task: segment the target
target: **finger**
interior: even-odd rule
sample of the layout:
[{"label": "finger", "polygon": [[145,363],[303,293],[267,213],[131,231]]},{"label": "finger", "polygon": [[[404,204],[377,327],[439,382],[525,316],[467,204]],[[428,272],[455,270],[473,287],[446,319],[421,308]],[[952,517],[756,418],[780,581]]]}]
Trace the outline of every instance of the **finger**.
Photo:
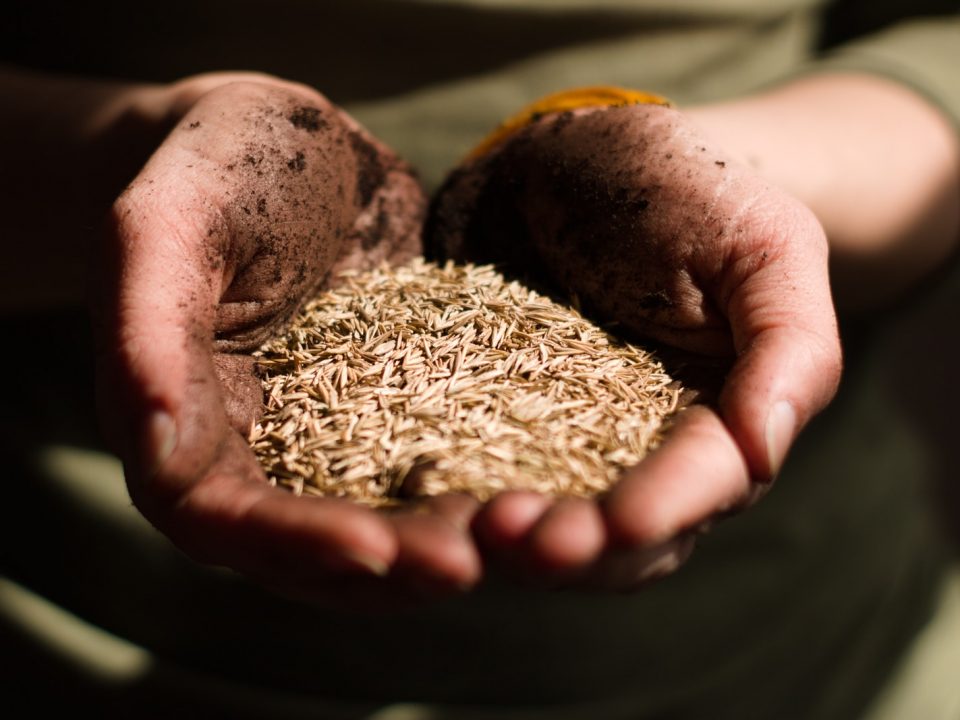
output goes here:
[{"label": "finger", "polygon": [[826,241],[814,217],[802,209],[772,245],[781,250],[743,256],[734,262],[732,276],[741,275],[727,301],[727,314],[731,322],[738,358],[729,375],[719,400],[721,414],[744,453],[754,479],[766,482],[779,471],[789,448],[802,426],[828,403],[837,390],[842,362],[838,332],[829,288]]},{"label": "finger", "polygon": [[582,580],[582,586],[595,590],[624,592],[639,589],[650,583],[674,573],[687,561],[695,547],[695,536],[687,535],[650,547],[623,548],[605,552],[598,560]]},{"label": "finger", "polygon": [[462,531],[468,531],[474,518],[481,507],[480,502],[473,497],[462,493],[448,493],[443,495],[427,497],[420,501],[420,506],[437,515],[443,517],[455,527]]},{"label": "finger", "polygon": [[479,555],[469,534],[449,517],[426,506],[421,506],[406,510],[402,510],[390,516],[397,539],[397,556],[393,574],[396,578],[415,587],[425,596],[436,597],[464,591],[477,583],[482,575],[482,567]]},{"label": "finger", "polygon": [[[118,423],[124,446],[119,449],[135,479],[152,473],[160,464],[170,460],[170,469],[191,467],[196,475],[211,465],[217,447],[225,438],[227,427],[220,390],[211,356],[213,314],[219,285],[216,271],[200,259],[204,238],[196,238],[210,214],[199,207],[197,216],[189,219],[181,214],[184,207],[197,204],[187,192],[156,192],[146,182],[131,187],[115,205],[105,242],[103,277],[97,313],[101,319],[100,332],[101,387],[117,390],[109,415],[122,415]],[[179,445],[178,458],[169,458]]]},{"label": "finger", "polygon": [[197,560],[231,567],[268,584],[285,584],[292,578],[317,582],[329,573],[365,576],[384,576],[395,558],[395,539],[383,520],[369,510],[341,500],[296,496],[267,484],[244,439],[232,432],[206,475],[194,483],[175,504],[157,512],[166,533]]},{"label": "finger", "polygon": [[538,493],[518,491],[512,491],[499,494],[490,500],[477,514],[473,522],[473,529],[479,541],[486,548],[496,553],[508,554],[514,551],[553,502],[551,498]]},{"label": "finger", "polygon": [[113,270],[99,313],[110,321],[103,325],[101,379],[116,392],[112,414],[120,415],[130,494],[143,513],[190,555],[205,561],[235,567],[249,573],[269,574],[276,558],[292,553],[321,568],[388,568],[396,553],[396,541],[388,525],[372,512],[294,498],[268,486],[250,450],[230,426],[221,387],[213,361],[213,318],[222,283],[219,266],[208,259],[203,228],[217,226],[187,183],[168,185],[166,194],[153,194],[144,182],[128,192],[118,204],[109,245]]},{"label": "finger", "polygon": [[685,409],[662,446],[638,465],[628,470],[603,501],[603,510],[612,544],[624,547],[652,547],[665,542],[743,501],[750,489],[750,472],[736,442],[715,412],[701,405]]},{"label": "finger", "polygon": [[527,558],[532,567],[542,570],[546,575],[560,578],[573,576],[598,557],[606,542],[606,533],[603,519],[598,507],[594,502],[579,498],[563,498],[554,503],[540,518],[530,531],[527,541]]},{"label": "finger", "polygon": [[464,494],[448,494],[420,499],[415,505],[390,514],[398,540],[397,558],[388,576],[382,579],[351,574],[330,578],[315,575],[308,577],[288,573],[283,584],[273,584],[272,589],[286,596],[340,609],[394,610],[422,605],[425,600],[436,600],[468,590],[480,581],[483,571],[483,564],[469,532],[470,524],[481,505],[476,499]]},{"label": "finger", "polygon": [[422,498],[412,507],[396,516],[399,547],[398,574],[418,578],[417,584],[423,595],[447,594],[451,589],[462,590],[475,584],[482,573],[482,564],[470,531],[470,525],[481,505],[476,499],[466,494],[452,493]]},{"label": "finger", "polygon": [[[426,210],[426,199],[422,189],[410,169],[379,143],[366,146],[376,148],[379,171],[371,173],[368,177],[382,176],[382,182],[369,197],[359,198],[364,204],[356,218],[330,274],[335,279],[342,271],[372,268],[385,261],[392,265],[403,264],[422,252],[422,228]],[[362,178],[368,171],[364,164],[374,161],[371,153],[360,153],[361,166],[358,171]]]}]

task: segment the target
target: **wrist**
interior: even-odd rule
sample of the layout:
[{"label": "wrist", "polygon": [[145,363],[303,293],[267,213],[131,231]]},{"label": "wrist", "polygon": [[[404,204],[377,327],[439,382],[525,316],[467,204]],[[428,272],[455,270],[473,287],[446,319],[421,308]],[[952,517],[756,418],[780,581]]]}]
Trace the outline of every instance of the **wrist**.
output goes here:
[{"label": "wrist", "polygon": [[707,137],[747,161],[759,175],[789,192],[812,209],[824,227],[830,243],[834,284],[838,305],[848,310],[866,309],[892,301],[946,260],[960,236],[960,146],[955,130],[934,105],[908,87],[877,76],[851,74],[824,74],[805,77],[755,96],[692,109],[687,113]]}]

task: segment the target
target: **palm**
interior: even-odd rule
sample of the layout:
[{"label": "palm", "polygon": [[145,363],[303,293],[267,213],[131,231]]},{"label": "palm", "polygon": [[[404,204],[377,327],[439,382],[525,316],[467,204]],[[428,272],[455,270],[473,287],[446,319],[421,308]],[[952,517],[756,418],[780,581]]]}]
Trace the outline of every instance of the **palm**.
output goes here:
[{"label": "palm", "polygon": [[466,508],[437,505],[433,513],[385,518],[345,502],[296,498],[269,486],[243,437],[263,400],[248,354],[287,321],[306,295],[339,269],[401,258],[417,250],[424,196],[409,172],[396,158],[321,97],[301,87],[277,83],[232,83],[201,96],[115,205],[103,248],[101,290],[95,309],[103,351],[99,368],[105,420],[124,458],[131,496],[146,516],[186,552],[199,560],[228,566],[287,592],[317,598],[398,590],[418,582],[447,588],[474,581],[478,570],[470,541],[456,526]]},{"label": "palm", "polygon": [[574,501],[548,504],[529,498],[503,498],[478,519],[478,530],[495,545],[525,548],[528,561],[596,575],[596,567],[616,567],[614,584],[630,576],[630,562],[612,561],[604,548],[632,547],[634,559],[668,565],[663,553],[678,560],[690,547],[676,538],[756,494],[752,481],[765,481],[775,472],[798,428],[833,396],[840,362],[826,269],[826,243],[818,224],[804,207],[705,144],[679,113],[662,107],[634,106],[551,115],[528,127],[488,155],[454,172],[435,203],[429,240],[438,251],[464,258],[509,262],[574,295],[592,311],[646,337],[697,354],[737,358],[720,394],[717,412],[700,407],[688,412],[663,449],[626,475],[602,507]]}]

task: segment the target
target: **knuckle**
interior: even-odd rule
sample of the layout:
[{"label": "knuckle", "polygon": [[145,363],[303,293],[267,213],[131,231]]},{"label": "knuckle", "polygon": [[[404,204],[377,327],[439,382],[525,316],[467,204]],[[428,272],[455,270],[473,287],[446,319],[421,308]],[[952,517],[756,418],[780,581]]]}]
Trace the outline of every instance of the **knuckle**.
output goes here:
[{"label": "knuckle", "polygon": [[662,510],[654,497],[646,497],[643,503],[622,503],[615,500],[609,504],[606,513],[609,526],[617,543],[629,547],[642,547],[649,546],[661,541],[671,533],[669,519]]}]

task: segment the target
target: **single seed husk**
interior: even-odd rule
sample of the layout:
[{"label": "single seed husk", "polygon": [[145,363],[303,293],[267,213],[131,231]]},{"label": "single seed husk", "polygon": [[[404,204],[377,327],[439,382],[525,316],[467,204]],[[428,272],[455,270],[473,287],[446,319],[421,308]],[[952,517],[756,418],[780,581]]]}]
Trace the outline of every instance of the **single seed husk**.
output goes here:
[{"label": "single seed husk", "polygon": [[270,481],[298,493],[344,497],[373,505],[393,504],[400,498],[463,491],[484,500],[506,489],[525,489],[553,495],[592,496],[604,491],[659,443],[668,420],[678,409],[679,386],[650,352],[617,339],[572,309],[504,276],[491,266],[436,264],[418,258],[405,266],[344,274],[343,283],[305,305],[288,332],[257,351],[267,410],[248,438]]}]

